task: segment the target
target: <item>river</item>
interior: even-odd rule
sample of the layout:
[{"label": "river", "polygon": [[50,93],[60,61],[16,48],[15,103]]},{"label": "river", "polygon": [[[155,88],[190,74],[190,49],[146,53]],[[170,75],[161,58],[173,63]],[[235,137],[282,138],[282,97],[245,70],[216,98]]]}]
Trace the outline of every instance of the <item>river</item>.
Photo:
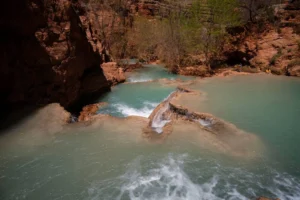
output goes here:
[{"label": "river", "polygon": [[[61,124],[58,119],[62,113],[51,112],[46,108],[34,113],[30,113],[27,118],[0,133],[0,199],[6,200],[13,199],[44,200],[63,199],[108,200],[112,199],[127,200],[175,200],[254,199],[259,196],[266,196],[275,198],[295,200],[300,199],[300,145],[300,128],[299,124],[300,114],[300,79],[267,75],[246,75],[198,79],[170,74],[160,66],[148,65],[143,69],[129,74],[128,82],[114,87],[112,91],[99,98],[99,102],[109,102],[108,106],[100,109],[98,114],[109,114],[113,117],[105,116],[88,123]],[[203,99],[196,96],[184,96],[176,101],[196,111],[210,113],[217,117],[234,124],[240,129],[258,138],[263,148],[254,148],[255,157],[235,156],[206,145],[207,140],[199,134],[193,124],[186,125],[174,124],[173,133],[164,141],[150,142],[142,136],[144,126],[149,123],[148,117],[157,105],[175,91],[177,86],[190,82],[187,87],[202,93]],[[133,115],[141,117],[127,117]]]}]

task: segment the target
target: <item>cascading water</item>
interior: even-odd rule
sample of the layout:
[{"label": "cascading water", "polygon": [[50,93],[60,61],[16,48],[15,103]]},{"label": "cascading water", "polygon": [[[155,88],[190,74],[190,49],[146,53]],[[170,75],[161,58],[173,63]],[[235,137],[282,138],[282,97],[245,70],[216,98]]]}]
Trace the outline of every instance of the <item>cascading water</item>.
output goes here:
[{"label": "cascading water", "polygon": [[170,121],[169,117],[165,115],[165,113],[169,108],[169,104],[167,103],[161,108],[160,108],[154,116],[152,120],[151,127],[158,133],[162,133],[163,131],[164,126],[168,123],[170,122]]}]

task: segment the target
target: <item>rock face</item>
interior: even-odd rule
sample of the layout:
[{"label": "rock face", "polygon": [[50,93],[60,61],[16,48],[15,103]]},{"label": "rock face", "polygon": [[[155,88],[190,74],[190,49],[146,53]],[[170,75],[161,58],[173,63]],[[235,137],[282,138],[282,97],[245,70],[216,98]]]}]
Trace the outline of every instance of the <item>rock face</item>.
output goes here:
[{"label": "rock face", "polygon": [[101,67],[103,70],[104,74],[106,78],[110,84],[111,85],[116,85],[118,83],[125,82],[126,78],[124,73],[123,68],[119,67],[116,62],[107,62],[102,64]]},{"label": "rock face", "polygon": [[[291,71],[295,67],[290,64],[300,56],[300,50],[297,43],[300,39],[300,36],[293,32],[293,28],[289,27],[285,27],[280,29],[282,33],[279,33],[274,30],[270,31],[258,39],[256,49],[257,47],[257,54],[254,58],[249,61],[253,66],[257,66],[263,69],[270,69],[272,73],[279,74],[288,74],[289,72],[288,67]],[[297,75],[297,73],[291,73],[291,75]]]},{"label": "rock face", "polygon": [[147,16],[154,16],[158,14],[160,8],[162,7],[166,7],[167,5],[165,1],[166,0],[145,0],[147,1],[141,0],[131,0],[130,3],[130,7],[131,13],[136,13],[140,15]]},{"label": "rock face", "polygon": [[236,51],[231,51],[227,55],[230,61],[237,61],[232,64],[243,64],[250,65],[264,71],[268,71],[278,75],[283,75],[300,76],[300,59],[299,61],[300,53],[300,6],[295,2],[294,4],[280,5],[275,5],[275,12],[274,14],[277,19],[277,26],[269,24],[263,24],[265,29],[261,32],[256,29],[260,29],[252,26],[252,30],[248,33],[244,30],[240,30],[240,33],[235,36],[236,40],[232,43],[241,45],[235,45]]},{"label": "rock face", "polygon": [[1,63],[0,76],[1,103],[6,105],[43,104],[54,102],[58,102],[65,107],[68,107],[85,95],[100,93],[110,89],[109,83],[106,79],[100,66],[102,62],[101,57],[92,47],[89,41],[85,28],[82,24],[76,10],[69,0],[21,0],[17,1],[7,1],[0,7],[0,25],[2,36],[0,40],[0,59]]},{"label": "rock face", "polygon": [[95,104],[88,105],[84,107],[83,106],[82,112],[81,110],[80,115],[78,119],[79,122],[88,121],[92,119],[92,118],[97,112],[100,108],[105,106],[108,104],[106,103],[97,103]]}]

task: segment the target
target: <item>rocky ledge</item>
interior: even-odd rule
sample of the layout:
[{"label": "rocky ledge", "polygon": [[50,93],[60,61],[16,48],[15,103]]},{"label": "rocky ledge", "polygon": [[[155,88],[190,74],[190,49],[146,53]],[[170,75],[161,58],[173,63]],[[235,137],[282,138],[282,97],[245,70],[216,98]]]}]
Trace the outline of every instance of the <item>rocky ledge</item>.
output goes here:
[{"label": "rocky ledge", "polygon": [[20,0],[15,2],[9,1],[5,1],[0,9],[0,27],[2,35],[0,39],[1,62],[0,75],[1,104],[9,110],[15,107],[21,107],[25,105],[43,105],[54,102],[60,103],[63,107],[68,108],[74,106],[83,99],[87,100],[91,97],[110,90],[110,86],[119,82],[123,82],[125,78],[120,69],[116,65],[103,64],[101,69],[101,64],[107,60],[103,59],[108,56],[102,48],[99,52],[99,44],[93,40],[92,28],[86,17],[85,10],[78,4],[74,4],[69,0]]}]

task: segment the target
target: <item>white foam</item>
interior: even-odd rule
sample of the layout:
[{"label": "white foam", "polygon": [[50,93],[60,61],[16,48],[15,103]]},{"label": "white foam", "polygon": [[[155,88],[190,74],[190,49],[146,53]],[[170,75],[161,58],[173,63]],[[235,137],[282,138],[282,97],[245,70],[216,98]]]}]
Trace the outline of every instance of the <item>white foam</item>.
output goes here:
[{"label": "white foam", "polygon": [[194,163],[205,165],[201,158],[193,159],[186,154],[175,156],[171,154],[158,160],[151,158],[152,162],[148,162],[148,157],[140,156],[128,165],[125,174],[113,179],[101,180],[91,185],[88,191],[88,200],[95,199],[112,199],[121,200],[125,199],[132,200],[240,200],[253,199],[262,196],[267,196],[270,198],[276,198],[288,200],[300,200],[300,183],[298,179],[288,174],[271,171],[266,176],[258,175],[249,171],[239,168],[226,167],[221,165],[216,161],[211,162],[212,166],[208,168],[198,168],[192,169],[193,175],[188,175],[191,170],[190,166]]},{"label": "white foam", "polygon": [[118,112],[122,113],[125,117],[130,116],[134,116],[149,117],[151,114],[153,110],[154,110],[158,103],[146,102],[144,102],[143,105],[143,107],[139,109],[131,107],[127,105],[123,104],[116,104],[114,105],[116,108]]},{"label": "white foam", "polygon": [[169,111],[169,102],[171,95],[175,92],[173,92],[163,101],[166,101],[165,105],[159,110],[157,112],[154,117],[153,117],[151,126],[157,133],[161,134],[163,131],[164,126],[170,122],[170,116],[166,116],[165,113],[168,109]]},{"label": "white foam", "polygon": [[[218,182],[218,178],[214,177],[208,182],[202,185],[198,185],[194,183],[182,169],[182,164],[180,158],[179,160],[172,158],[170,155],[167,160],[156,168],[152,169],[145,174],[143,174],[138,170],[134,169],[126,173],[122,178],[127,181],[123,185],[119,197],[116,199],[125,199],[129,198],[131,200],[213,200],[219,200],[219,198],[213,194],[213,191]],[[132,166],[135,168],[140,168],[136,166]]]},{"label": "white foam", "polygon": [[129,82],[135,83],[142,82],[148,82],[153,81],[153,79],[149,77],[130,77],[126,80]]},{"label": "white foam", "polygon": [[[276,175],[273,179],[273,181],[275,184],[275,185],[267,187],[268,190],[276,197],[280,199],[293,200],[300,200],[300,182],[293,177],[287,174],[284,174],[276,173]],[[285,188],[284,189],[284,190],[281,189]]]},{"label": "white foam", "polygon": [[164,114],[169,108],[169,103],[166,103],[166,105],[164,107],[157,111],[157,112],[153,118],[152,120],[152,124],[151,125],[154,130],[158,133],[162,133],[163,132],[163,128],[166,124],[170,122],[170,118],[169,120],[168,117],[164,116]]},{"label": "white foam", "polygon": [[211,125],[211,122],[207,120],[201,119],[198,120],[198,121],[202,126],[206,127]]}]

